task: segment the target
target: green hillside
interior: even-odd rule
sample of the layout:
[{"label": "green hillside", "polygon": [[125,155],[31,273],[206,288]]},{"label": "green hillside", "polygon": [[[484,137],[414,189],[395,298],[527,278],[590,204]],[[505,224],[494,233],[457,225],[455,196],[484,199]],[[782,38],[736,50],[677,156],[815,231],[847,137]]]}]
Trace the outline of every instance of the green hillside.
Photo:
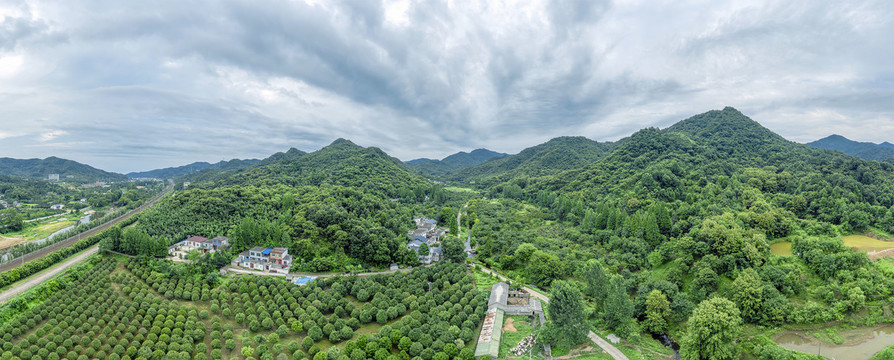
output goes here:
[{"label": "green hillside", "polygon": [[564,170],[585,166],[606,155],[615,144],[609,143],[601,143],[582,137],[558,137],[547,142],[524,150],[515,155],[494,159],[472,167],[466,168],[446,176],[448,180],[464,182],[475,182],[480,185],[498,183],[514,177],[533,177],[551,174]]},{"label": "green hillside", "polygon": [[[609,154],[587,166],[537,177],[514,177],[489,188],[493,200],[473,202],[468,208],[481,220],[473,229],[478,241],[478,259],[518,279],[547,288],[557,279],[582,279],[587,296],[595,301],[601,324],[624,335],[638,331],[636,325],[652,324],[645,296],[658,289],[669,302],[670,311],[662,315],[666,326],[657,328],[680,340],[688,329],[679,325],[689,318],[696,304],[716,296],[733,302],[746,323],[768,326],[822,324],[842,318],[851,323],[878,321],[873,311],[888,311],[889,306],[868,306],[891,296],[894,285],[886,262],[871,262],[866,254],[843,245],[841,235],[894,231],[894,165],[868,161],[842,154],[787,141],[734,109],[728,108],[691,117],[665,129],[643,129],[617,145]],[[764,358],[782,356],[785,351],[756,337],[740,339],[739,349]],[[614,317],[612,311],[597,304],[604,298],[630,297],[636,323]],[[770,252],[770,242],[789,241],[796,256],[778,256]],[[604,281],[592,277],[596,272],[605,272]],[[621,306],[606,300],[605,306]],[[622,291],[612,290],[617,281]]]},{"label": "green hillside", "polygon": [[36,179],[47,179],[50,174],[59,174],[61,181],[71,182],[118,181],[124,181],[128,178],[123,175],[104,171],[75,161],[63,159],[56,157],[50,157],[43,159],[17,159],[5,158],[0,158],[0,175],[15,176]]},{"label": "green hillside", "polygon": [[191,184],[187,189],[165,200],[145,212],[136,228],[151,236],[167,238],[168,243],[193,235],[207,236],[229,235],[234,243],[234,253],[258,245],[288,247],[296,257],[296,268],[315,271],[342,269],[353,264],[387,265],[392,262],[409,264],[415,261],[406,251],[406,231],[410,229],[414,212],[406,207],[423,200],[423,194],[434,194],[433,184],[407,170],[402,163],[376,148],[362,148],[342,138],[317,151],[306,154],[293,149],[285,153],[279,153],[248,168],[223,172]]}]

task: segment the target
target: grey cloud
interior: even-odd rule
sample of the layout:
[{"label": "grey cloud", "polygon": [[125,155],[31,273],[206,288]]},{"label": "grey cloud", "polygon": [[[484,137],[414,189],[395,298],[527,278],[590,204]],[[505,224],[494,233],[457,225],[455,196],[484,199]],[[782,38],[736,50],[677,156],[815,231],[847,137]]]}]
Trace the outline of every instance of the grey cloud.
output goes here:
[{"label": "grey cloud", "polygon": [[[494,2],[410,1],[403,24],[390,22],[387,1],[327,1],[312,4],[301,1],[162,2],[140,3],[89,1],[56,3],[31,0],[0,20],[0,56],[25,56],[22,66],[7,76],[0,68],[0,106],[19,121],[0,118],[0,147],[17,146],[16,156],[28,157],[29,151],[53,152],[53,147],[116,168],[135,170],[135,163],[170,165],[213,157],[259,157],[294,146],[311,151],[341,136],[363,145],[377,146],[400,158],[436,157],[480,147],[512,153],[554,136],[583,134],[602,140],[615,140],[646,126],[663,126],[703,111],[732,105],[791,139],[802,139],[804,130],[796,124],[799,117],[820,129],[848,129],[838,123],[877,124],[893,118],[890,34],[894,31],[894,6],[885,1],[808,2],[676,2],[664,4],[602,1],[534,1],[506,5]],[[858,140],[894,140],[894,130],[883,129]],[[66,135],[25,147],[51,131],[65,131]],[[114,153],[128,160],[115,161]]]}]

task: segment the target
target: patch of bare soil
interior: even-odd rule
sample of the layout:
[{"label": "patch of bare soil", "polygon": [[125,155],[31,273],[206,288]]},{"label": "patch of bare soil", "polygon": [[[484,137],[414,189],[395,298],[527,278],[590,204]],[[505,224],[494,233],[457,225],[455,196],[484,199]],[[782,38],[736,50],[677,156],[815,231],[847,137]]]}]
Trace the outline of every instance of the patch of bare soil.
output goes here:
[{"label": "patch of bare soil", "polygon": [[514,319],[510,317],[509,316],[506,320],[502,331],[505,332],[517,332],[517,330],[514,325]]}]

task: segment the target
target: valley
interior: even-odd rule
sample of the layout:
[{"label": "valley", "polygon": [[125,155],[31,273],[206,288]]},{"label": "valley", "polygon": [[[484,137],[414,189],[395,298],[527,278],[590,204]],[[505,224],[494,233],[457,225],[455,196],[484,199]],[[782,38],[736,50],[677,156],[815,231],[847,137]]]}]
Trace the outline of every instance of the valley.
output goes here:
[{"label": "valley", "polygon": [[[98,249],[72,268],[34,282],[36,287],[0,305],[3,356],[53,358],[272,358],[328,360],[472,359],[496,273],[516,289],[543,301],[548,321],[542,327],[521,317],[501,317],[505,343],[498,343],[500,358],[517,358],[506,354],[530,335],[541,340],[527,356],[566,359],[671,359],[675,353],[658,338],[678,343],[681,357],[819,359],[809,351],[815,345],[853,355],[870,356],[885,350],[886,329],[893,323],[894,263],[887,256],[894,243],[862,235],[894,233],[894,165],[789,142],[731,107],[693,116],[664,129],[646,128],[616,142],[601,143],[580,137],[561,137],[511,155],[481,150],[459,154],[448,161],[422,159],[404,163],[381,150],[340,139],[312,153],[293,149],[260,160],[224,166],[191,165],[157,172],[176,174],[169,194],[119,226],[115,225],[40,264],[45,267],[62,262],[78,251]],[[185,240],[226,239],[227,245],[207,251],[193,244],[172,263],[170,246]],[[276,275],[238,265],[250,251],[262,254],[243,262],[277,264]],[[4,272],[5,285],[29,278]]]}]

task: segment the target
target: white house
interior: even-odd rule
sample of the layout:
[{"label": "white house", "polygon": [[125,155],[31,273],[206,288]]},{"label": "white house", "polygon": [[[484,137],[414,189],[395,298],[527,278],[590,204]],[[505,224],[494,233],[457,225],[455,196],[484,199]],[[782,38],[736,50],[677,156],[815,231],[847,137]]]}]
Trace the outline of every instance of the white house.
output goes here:
[{"label": "white house", "polygon": [[268,248],[257,246],[239,254],[230,264],[235,267],[241,267],[256,270],[266,271],[284,274],[288,274],[291,265],[293,260],[292,256],[288,254],[288,249],[282,247]]}]

